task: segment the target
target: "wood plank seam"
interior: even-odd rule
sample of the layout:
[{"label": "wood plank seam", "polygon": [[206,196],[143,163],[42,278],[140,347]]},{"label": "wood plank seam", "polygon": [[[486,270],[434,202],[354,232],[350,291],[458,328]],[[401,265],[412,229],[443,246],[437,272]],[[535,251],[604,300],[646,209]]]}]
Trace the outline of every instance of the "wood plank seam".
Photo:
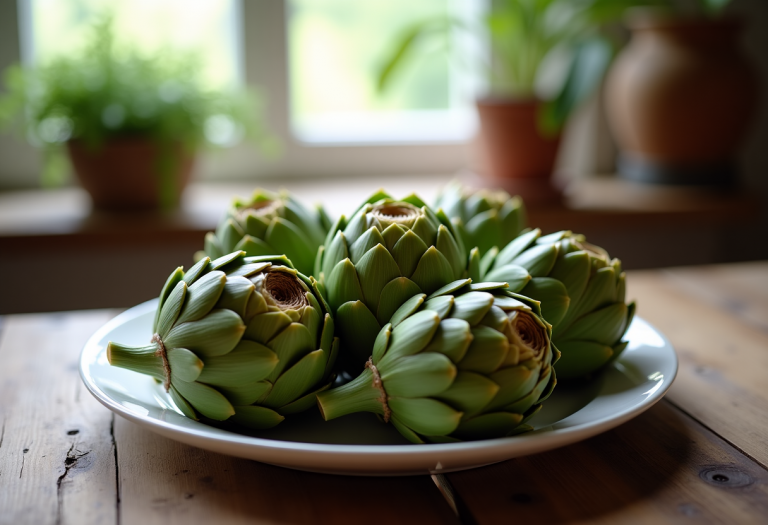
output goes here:
[{"label": "wood plank seam", "polygon": [[80,452],[77,448],[78,440],[76,436],[64,459],[64,472],[58,477],[56,482],[57,492],[57,511],[55,524],[60,525],[62,522],[62,513],[64,501],[64,496],[62,488],[62,483],[69,473],[71,469],[75,468],[79,459],[88,455],[92,451]]},{"label": "wood plank seam", "polygon": [[733,441],[722,435],[708,425],[697,418],[679,404],[666,397],[663,400],[696,422],[711,433],[727,443],[747,458],[763,469],[768,473],[768,466],[750,454]]},{"label": "wood plank seam", "polygon": [[477,521],[463,500],[448,479],[444,474],[432,474],[431,477],[439,491],[462,525],[477,525]]},{"label": "wood plank seam", "polygon": [[115,470],[115,493],[116,499],[115,504],[116,510],[115,514],[116,518],[116,525],[120,525],[121,521],[121,487],[120,480],[118,456],[117,443],[114,430],[115,428],[115,420],[116,416],[113,412],[111,416],[110,428],[111,446],[112,444],[114,466]]}]

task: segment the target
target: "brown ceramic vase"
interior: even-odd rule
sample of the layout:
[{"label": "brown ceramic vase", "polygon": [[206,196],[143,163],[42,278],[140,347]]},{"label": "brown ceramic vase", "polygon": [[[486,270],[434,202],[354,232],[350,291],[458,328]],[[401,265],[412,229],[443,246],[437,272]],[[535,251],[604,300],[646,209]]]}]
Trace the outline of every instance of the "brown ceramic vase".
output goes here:
[{"label": "brown ceramic vase", "polygon": [[140,138],[120,138],[109,140],[97,147],[91,147],[78,140],[68,141],[67,147],[74,170],[82,186],[90,194],[95,208],[101,210],[133,210],[172,209],[178,206],[181,194],[189,181],[195,156],[179,144],[166,149],[149,140]]},{"label": "brown ceramic vase", "polygon": [[546,137],[538,130],[538,102],[533,100],[518,101],[506,99],[484,98],[476,101],[481,127],[481,146],[484,151],[486,168],[484,174],[491,184],[502,188],[510,193],[519,195],[529,204],[557,203],[562,195],[552,184],[552,176],[560,141],[560,136]]},{"label": "brown ceramic vase", "polygon": [[608,75],[606,89],[606,110],[609,123],[621,151],[619,170],[623,177],[640,181],[682,184],[730,184],[734,177],[734,156],[745,135],[754,112],[757,96],[757,76],[738,46],[742,23],[733,19],[671,19],[649,11],[639,12],[629,20],[632,36],[630,43],[618,56]]}]

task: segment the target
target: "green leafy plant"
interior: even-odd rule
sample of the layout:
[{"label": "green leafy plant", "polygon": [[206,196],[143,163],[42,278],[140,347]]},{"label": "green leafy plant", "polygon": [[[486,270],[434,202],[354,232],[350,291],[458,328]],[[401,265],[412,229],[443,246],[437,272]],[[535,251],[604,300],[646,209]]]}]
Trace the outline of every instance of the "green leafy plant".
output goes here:
[{"label": "green leafy plant", "polygon": [[199,65],[194,55],[170,51],[149,55],[140,53],[116,40],[111,19],[105,18],[94,24],[86,46],[78,54],[58,57],[45,64],[30,68],[14,65],[5,70],[6,93],[0,97],[0,127],[17,131],[43,147],[47,160],[43,176],[43,183],[53,184],[60,182],[66,171],[62,169],[63,143],[77,139],[93,150],[112,138],[145,137],[161,145],[182,145],[192,152],[204,146],[227,146],[242,138],[254,139],[267,153],[274,146],[259,117],[259,100],[255,93],[243,90],[217,91],[204,88],[197,73]]},{"label": "green leafy plant", "polygon": [[487,37],[490,48],[490,59],[484,61],[489,95],[525,100],[544,98],[537,94],[537,85],[547,62],[553,63],[557,56],[567,72],[559,89],[541,106],[540,127],[543,132],[555,133],[560,129],[574,108],[592,92],[600,81],[614,53],[615,44],[600,30],[605,23],[617,20],[627,7],[650,2],[642,0],[493,0],[481,23],[473,23],[448,17],[417,22],[404,30],[389,51],[378,73],[379,90],[383,90],[390,84],[396,72],[403,68],[407,58],[416,50],[420,41],[438,39],[449,46],[451,34],[456,31],[467,32],[478,38]]}]

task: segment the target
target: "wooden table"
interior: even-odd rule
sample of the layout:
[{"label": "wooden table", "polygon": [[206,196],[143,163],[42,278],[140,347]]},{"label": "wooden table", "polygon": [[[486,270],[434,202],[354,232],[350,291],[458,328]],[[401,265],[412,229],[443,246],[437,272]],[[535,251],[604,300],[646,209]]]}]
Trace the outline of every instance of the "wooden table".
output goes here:
[{"label": "wooden table", "polygon": [[79,352],[88,337],[117,312],[99,311],[5,316],[0,331],[0,524],[120,524],[339,523],[558,523],[563,522],[648,523],[768,523],[768,262],[633,272],[629,277],[629,294],[639,301],[639,314],[664,332],[676,347],[681,363],[679,376],[664,401],[619,428],[583,442],[546,453],[440,477],[360,478],[305,473],[211,453],[163,438],[113,415],[90,396],[76,372]]}]

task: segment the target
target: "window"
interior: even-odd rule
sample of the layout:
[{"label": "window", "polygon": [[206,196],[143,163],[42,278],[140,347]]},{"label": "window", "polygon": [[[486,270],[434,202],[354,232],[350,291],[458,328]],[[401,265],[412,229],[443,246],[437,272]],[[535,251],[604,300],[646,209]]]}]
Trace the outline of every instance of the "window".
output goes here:
[{"label": "window", "polygon": [[19,5],[21,25],[22,55],[24,62],[30,64],[46,61],[67,52],[81,49],[90,27],[101,16],[111,16],[118,42],[125,42],[144,52],[159,52],[169,48],[185,50],[198,56],[202,64],[201,80],[214,89],[242,82],[242,42],[240,36],[240,3],[236,0],[133,0],[129,2],[116,2],[108,0],[20,0]]},{"label": "window", "polygon": [[[374,69],[402,25],[438,13],[464,13],[480,3],[476,0],[294,0],[134,0],[123,2],[104,0],[19,0],[0,6],[0,36],[21,40],[21,45],[0,47],[0,69],[20,59],[28,63],[80,45],[81,31],[93,21],[92,16],[109,9],[114,15],[118,34],[147,50],[175,46],[202,53],[206,62],[204,76],[213,86],[242,81],[257,87],[264,93],[270,128],[283,144],[283,155],[277,159],[263,159],[248,143],[201,157],[196,176],[203,179],[251,179],[255,176],[367,175],[449,173],[467,165],[467,145],[475,130],[471,99],[471,75],[456,71],[445,51],[438,51],[415,63],[382,98],[374,90]],[[39,178],[39,153],[31,148],[21,147],[16,139],[0,135],[0,155],[12,154],[14,158],[0,166],[3,186],[36,185]]]},{"label": "window", "polygon": [[384,93],[377,92],[376,75],[387,53],[391,52],[404,29],[419,21],[459,15],[452,2],[445,0],[368,0],[364,2],[345,0],[292,0],[289,4],[288,26],[291,130],[300,140],[310,143],[385,143],[463,141],[473,132],[473,115],[470,107],[472,79],[458,72],[449,47],[426,43],[434,49],[422,49]]}]

